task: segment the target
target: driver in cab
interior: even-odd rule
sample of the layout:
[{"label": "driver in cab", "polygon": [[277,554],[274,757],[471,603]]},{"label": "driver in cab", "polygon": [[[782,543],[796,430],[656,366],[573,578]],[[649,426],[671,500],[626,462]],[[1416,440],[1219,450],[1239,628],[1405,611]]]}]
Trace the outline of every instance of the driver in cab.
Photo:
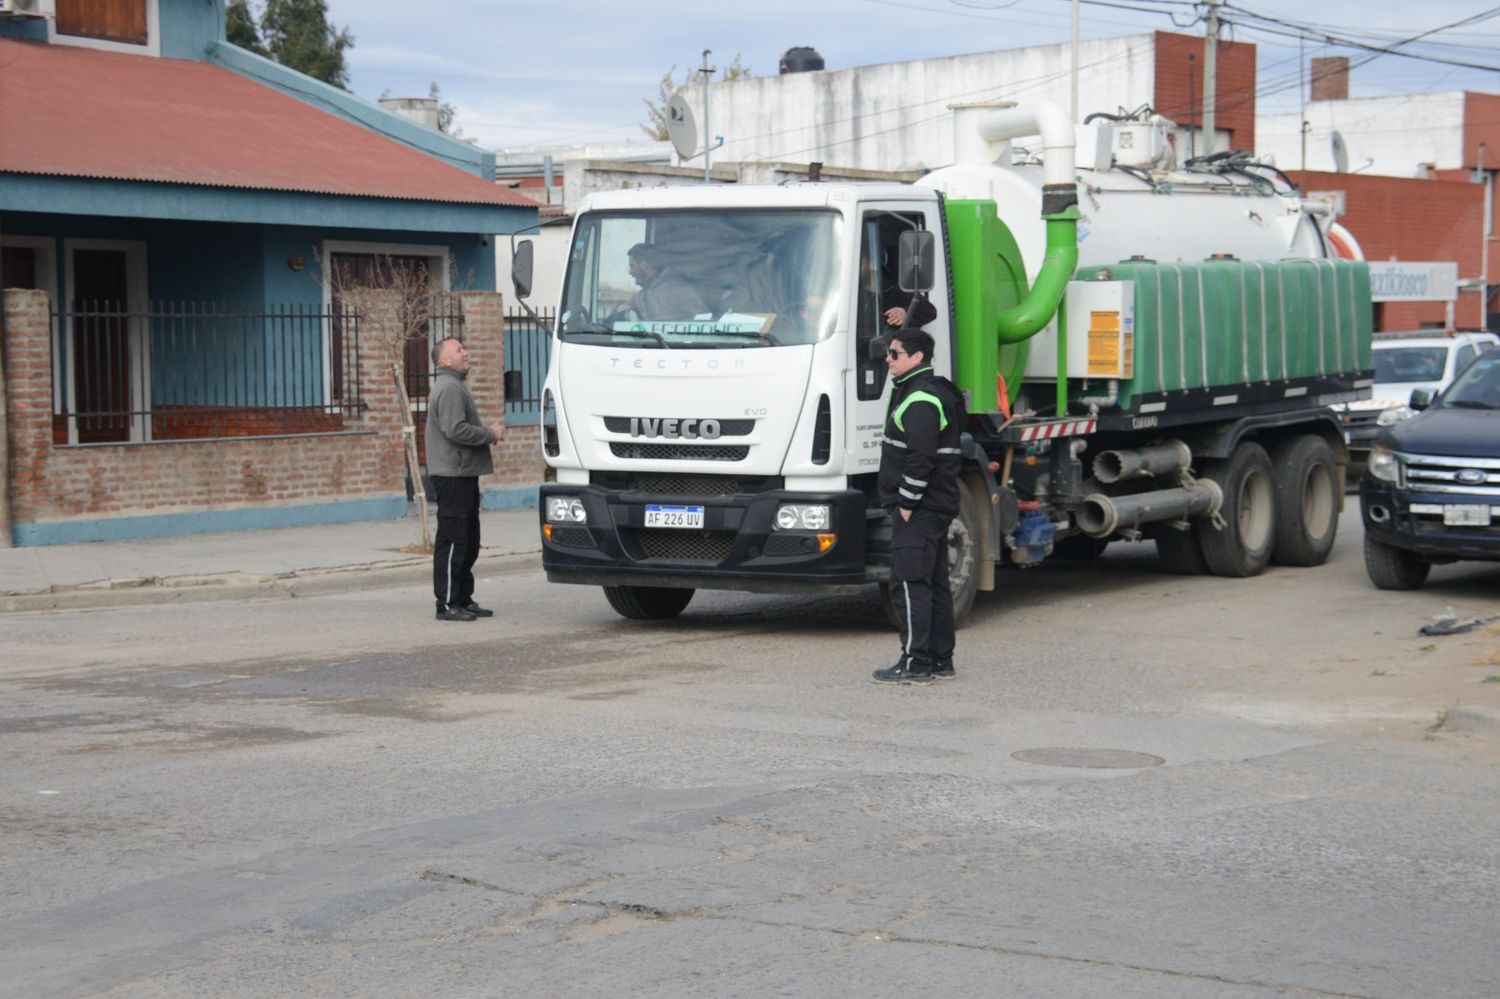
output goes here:
[{"label": "driver in cab", "polygon": [[693,319],[707,310],[702,298],[691,282],[669,267],[663,265],[661,252],[655,244],[638,243],[628,250],[629,273],[640,288],[627,302],[625,312],[646,321],[681,320]]}]

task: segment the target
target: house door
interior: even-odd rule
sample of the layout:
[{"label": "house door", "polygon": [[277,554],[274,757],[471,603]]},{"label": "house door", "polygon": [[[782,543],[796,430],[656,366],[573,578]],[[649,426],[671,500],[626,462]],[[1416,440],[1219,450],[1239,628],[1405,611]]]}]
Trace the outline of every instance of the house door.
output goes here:
[{"label": "house door", "polygon": [[131,440],[132,404],[132,351],[128,313],[130,300],[127,252],[107,249],[73,249],[72,260],[71,307],[72,314],[73,406],[76,418],[78,444]]}]

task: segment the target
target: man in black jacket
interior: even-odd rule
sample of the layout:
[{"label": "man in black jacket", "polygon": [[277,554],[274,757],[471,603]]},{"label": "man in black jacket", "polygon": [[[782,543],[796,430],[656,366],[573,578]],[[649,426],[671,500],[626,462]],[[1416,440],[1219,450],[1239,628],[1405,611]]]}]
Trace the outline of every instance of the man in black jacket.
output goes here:
[{"label": "man in black jacket", "polygon": [[878,499],[891,513],[893,522],[891,586],[894,598],[901,603],[905,616],[901,658],[893,667],[874,671],[876,681],[926,684],[936,677],[953,678],[954,624],[948,565],[948,538],[950,523],[959,511],[959,479],[962,400],[952,383],[935,375],[931,363],[934,340],[921,329],[902,329],[892,335],[886,361],[893,382],[878,477]]}]

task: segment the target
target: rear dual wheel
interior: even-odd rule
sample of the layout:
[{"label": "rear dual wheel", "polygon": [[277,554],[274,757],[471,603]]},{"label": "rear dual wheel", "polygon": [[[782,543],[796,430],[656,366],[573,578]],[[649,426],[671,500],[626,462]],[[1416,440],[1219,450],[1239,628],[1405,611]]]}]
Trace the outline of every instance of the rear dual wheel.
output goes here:
[{"label": "rear dual wheel", "polygon": [[1276,538],[1277,510],[1276,479],[1270,457],[1259,444],[1247,441],[1238,445],[1227,461],[1207,463],[1202,476],[1216,482],[1224,494],[1220,512],[1223,525],[1220,529],[1209,521],[1198,522],[1197,534],[1206,567],[1212,574],[1229,577],[1247,577],[1259,574],[1271,560]]}]

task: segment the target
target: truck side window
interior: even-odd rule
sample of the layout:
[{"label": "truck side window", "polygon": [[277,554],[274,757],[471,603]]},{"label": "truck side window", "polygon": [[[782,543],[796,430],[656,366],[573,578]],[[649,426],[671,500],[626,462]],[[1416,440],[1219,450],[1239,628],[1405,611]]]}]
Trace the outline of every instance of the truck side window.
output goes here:
[{"label": "truck side window", "polygon": [[870,211],[865,214],[862,222],[857,309],[855,319],[855,339],[857,384],[857,397],[861,400],[879,399],[884,389],[887,373],[884,360],[871,360],[868,355],[870,342],[893,330],[885,323],[884,313],[894,305],[905,306],[909,297],[897,289],[896,272],[900,234],[912,228],[926,228],[925,219],[920,212],[899,215],[883,211]]}]

